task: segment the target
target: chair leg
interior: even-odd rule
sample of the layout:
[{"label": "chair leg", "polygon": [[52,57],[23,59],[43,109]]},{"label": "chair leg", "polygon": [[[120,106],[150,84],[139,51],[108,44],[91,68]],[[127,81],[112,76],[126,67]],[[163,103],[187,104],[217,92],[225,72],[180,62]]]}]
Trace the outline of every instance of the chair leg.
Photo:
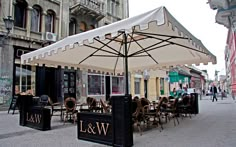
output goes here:
[{"label": "chair leg", "polygon": [[179,123],[178,116],[177,115],[179,114],[175,114],[175,118],[176,118],[178,125]]},{"label": "chair leg", "polygon": [[[162,131],[163,129],[163,128],[160,116],[157,118],[159,119],[159,123],[161,127]],[[161,133],[161,130],[160,131]]]},{"label": "chair leg", "polygon": [[141,125],[138,121],[137,126],[140,133],[140,136],[142,136],[142,132]]}]

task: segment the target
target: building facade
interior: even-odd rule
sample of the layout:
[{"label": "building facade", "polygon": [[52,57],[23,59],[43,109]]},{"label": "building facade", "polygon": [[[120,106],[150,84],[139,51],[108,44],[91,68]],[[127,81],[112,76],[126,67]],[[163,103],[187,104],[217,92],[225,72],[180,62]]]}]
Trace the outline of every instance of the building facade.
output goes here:
[{"label": "building facade", "polygon": [[[84,71],[80,69],[63,68],[59,67],[57,68],[47,67],[44,65],[37,65],[33,66],[25,65],[21,65],[20,60],[21,55],[38,49],[54,43],[70,35],[81,33],[128,17],[128,5],[126,0],[39,0],[0,0],[0,17],[3,18],[10,16],[14,19],[14,26],[8,38],[1,39],[0,54],[0,106],[8,106],[13,95],[19,93],[29,93],[35,95],[47,94],[51,97],[53,101],[63,101],[64,97],[71,96],[78,98],[90,95],[106,95],[106,93],[122,93],[123,87],[121,85],[123,81],[123,76],[108,76],[104,73],[99,73],[92,71]],[[6,32],[4,26],[3,19],[0,19],[0,36],[3,38]],[[105,86],[109,86],[110,91],[105,89]]]},{"label": "building facade", "polygon": [[169,80],[167,72],[165,70],[161,70],[155,69],[157,70],[148,70],[150,71],[145,70],[142,72],[131,73],[130,76],[130,92],[132,95],[133,96],[144,97],[148,99],[150,101],[156,101],[159,97],[168,96],[169,96]]},{"label": "building facade", "polygon": [[211,9],[212,9],[217,11],[216,16],[216,22],[221,25],[224,25],[228,30],[228,36],[226,36],[227,40],[226,42],[225,55],[226,77],[227,85],[226,83],[227,91],[228,91],[234,95],[236,95],[236,70],[235,66],[236,66],[235,62],[236,58],[235,50],[236,46],[235,42],[236,42],[235,38],[236,18],[236,10],[235,8],[236,4],[236,0],[208,0]]}]

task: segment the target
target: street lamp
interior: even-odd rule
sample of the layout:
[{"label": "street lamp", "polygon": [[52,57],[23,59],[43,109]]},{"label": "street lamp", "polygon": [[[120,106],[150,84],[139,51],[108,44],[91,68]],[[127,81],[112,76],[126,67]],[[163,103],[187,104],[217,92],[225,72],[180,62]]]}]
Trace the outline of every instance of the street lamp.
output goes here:
[{"label": "street lamp", "polygon": [[3,18],[3,20],[5,24],[5,28],[7,29],[7,33],[6,36],[8,36],[13,27],[14,23],[14,21],[11,17],[11,16],[6,17],[8,18]]}]

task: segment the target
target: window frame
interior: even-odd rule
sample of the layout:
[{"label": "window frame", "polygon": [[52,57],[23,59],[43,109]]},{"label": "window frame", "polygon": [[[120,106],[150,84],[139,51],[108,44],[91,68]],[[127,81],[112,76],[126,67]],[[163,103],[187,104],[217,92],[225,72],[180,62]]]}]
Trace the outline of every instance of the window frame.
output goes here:
[{"label": "window frame", "polygon": [[[72,35],[76,34],[77,28],[76,30],[77,24],[76,19],[75,18],[71,18],[69,24],[69,36]],[[73,29],[72,34],[71,33],[70,29],[71,31],[71,23],[73,26],[72,25]]]},{"label": "window frame", "polygon": [[[105,96],[106,91],[105,90],[105,75],[103,74],[87,73],[87,89],[86,87],[87,96],[94,97],[92,96],[96,97],[94,96]],[[88,79],[89,81],[89,76],[100,76],[101,78],[101,83],[100,87],[101,93],[100,95],[98,94],[89,94],[89,87],[88,83],[89,85]],[[102,81],[102,77],[103,79],[103,84]],[[103,90],[102,92],[102,88],[103,86]]]},{"label": "window frame", "polygon": [[[40,6],[36,5],[35,5],[32,7],[33,9],[31,13],[31,31],[36,32],[41,32],[41,28],[42,18],[42,8]],[[32,19],[33,21],[32,16],[34,10],[37,11],[38,16],[37,17],[37,24],[38,22],[37,26],[38,24],[37,30],[32,30]]]},{"label": "window frame", "polygon": [[[110,88],[111,94],[109,94],[113,96],[120,95],[124,95],[125,93],[125,77],[123,76],[110,76]],[[112,90],[113,85],[113,81],[112,83],[113,77],[119,77],[117,78],[123,77],[123,93],[115,94],[113,94],[113,88]],[[119,81],[120,81],[120,80],[119,79]]]},{"label": "window frame", "polygon": [[[45,31],[48,32],[55,33],[55,16],[56,16],[54,11],[50,10],[48,10],[47,13],[45,23]],[[52,22],[50,22],[51,26],[50,25],[50,29],[49,31],[48,26],[46,26],[50,24],[47,24],[48,21],[48,18],[50,15],[51,19],[50,21]]]},{"label": "window frame", "polygon": [[[135,78],[134,81],[134,95],[140,96],[141,94],[141,78]],[[139,93],[136,93],[136,82],[140,83],[139,84]]]},{"label": "window frame", "polygon": [[[26,1],[25,0],[21,1],[20,0],[16,0],[16,4],[14,6],[14,26],[26,29],[27,17],[27,9],[28,5]],[[18,18],[20,14],[22,14],[22,18],[18,19]],[[15,11],[18,9],[20,11]],[[19,23],[18,21],[19,19]]]}]

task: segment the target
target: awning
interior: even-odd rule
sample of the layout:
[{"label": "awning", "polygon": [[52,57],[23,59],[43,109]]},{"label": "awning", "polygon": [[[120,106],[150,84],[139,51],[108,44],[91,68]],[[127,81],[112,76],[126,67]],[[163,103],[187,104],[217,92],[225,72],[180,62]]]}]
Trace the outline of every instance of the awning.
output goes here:
[{"label": "awning", "polygon": [[[209,51],[205,47],[200,40],[196,38],[186,29],[169,13],[165,7],[160,7],[150,11],[131,18],[128,18],[115,23],[82,33],[70,36],[51,45],[23,55],[21,57],[21,62],[24,64],[41,65],[43,64],[55,67],[60,66],[65,67],[65,66],[77,68],[98,70],[112,72],[123,72],[124,62],[124,57],[128,57],[128,66],[130,71],[161,68],[171,66],[188,64],[189,65],[202,63],[207,64],[211,62],[216,65],[216,57]],[[125,47],[127,50],[127,54],[125,54]]]}]

